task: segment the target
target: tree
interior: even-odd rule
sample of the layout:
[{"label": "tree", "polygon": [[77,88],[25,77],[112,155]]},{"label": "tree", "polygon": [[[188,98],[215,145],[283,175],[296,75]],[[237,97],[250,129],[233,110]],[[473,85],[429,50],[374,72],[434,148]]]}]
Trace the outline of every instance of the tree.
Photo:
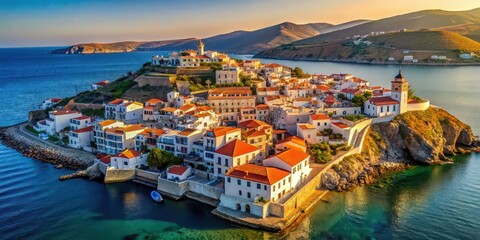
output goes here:
[{"label": "tree", "polygon": [[167,151],[162,150],[158,148],[153,148],[150,152],[150,153],[147,159],[147,162],[150,167],[160,169],[164,169],[171,165],[178,164],[182,163],[182,159],[177,157],[172,153]]},{"label": "tree", "polygon": [[331,148],[327,142],[320,142],[322,143],[312,144],[309,147],[309,153],[312,157],[316,163],[326,163],[332,160],[331,152]]},{"label": "tree", "polygon": [[306,73],[304,73],[302,69],[298,67],[295,67],[292,72],[291,74],[293,77],[304,78],[309,77],[310,75]]}]

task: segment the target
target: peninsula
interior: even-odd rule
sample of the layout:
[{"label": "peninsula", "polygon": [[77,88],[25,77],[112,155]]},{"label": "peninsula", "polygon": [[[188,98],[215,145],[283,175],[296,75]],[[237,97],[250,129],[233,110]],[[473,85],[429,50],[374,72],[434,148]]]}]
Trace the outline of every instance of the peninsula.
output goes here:
[{"label": "peninsula", "polygon": [[32,157],[79,170],[78,172],[61,178],[83,177],[99,179],[106,183],[132,181],[156,188],[163,196],[176,200],[186,197],[214,206],[213,214],[241,225],[272,231],[281,231],[304,217],[312,206],[331,190],[342,191],[363,184],[371,184],[380,174],[404,169],[413,164],[443,164],[452,162],[447,156],[480,151],[479,142],[469,126],[427,100],[415,95],[401,69],[391,77],[391,86],[371,86],[369,81],[347,74],[313,75],[275,63],[264,64],[257,60],[237,60],[224,53],[205,49],[205,44],[199,39],[196,49],[170,53],[166,56],[156,55],[139,70],[112,82],[106,81],[92,83],[92,89],[67,99],[50,98],[44,101],[40,110],[30,112],[29,122],[0,129],[0,139],[4,144]]}]

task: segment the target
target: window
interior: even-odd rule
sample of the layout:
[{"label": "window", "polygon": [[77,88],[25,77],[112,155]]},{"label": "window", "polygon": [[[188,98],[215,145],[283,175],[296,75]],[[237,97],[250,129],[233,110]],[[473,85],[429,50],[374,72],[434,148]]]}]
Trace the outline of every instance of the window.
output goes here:
[{"label": "window", "polygon": [[228,166],[228,160],[229,159],[225,158],[225,166]]},{"label": "window", "polygon": [[237,185],[241,185],[241,180],[239,179],[237,179]]},{"label": "window", "polygon": [[219,156],[217,159],[217,164],[221,164],[221,158]]},{"label": "window", "polygon": [[247,187],[250,187],[251,185],[251,184],[248,180],[247,182]]},{"label": "window", "polygon": [[275,185],[273,185],[273,191],[275,191]]},{"label": "window", "polygon": [[242,195],[242,191],[240,189],[239,191],[239,195],[241,196]]},{"label": "window", "polygon": [[264,185],[264,189],[266,192],[267,188],[267,185]]},{"label": "window", "polygon": [[218,174],[221,174],[221,168],[218,168],[217,171]]},{"label": "window", "polygon": [[261,189],[261,184],[257,184],[257,189]]},{"label": "window", "polygon": [[250,198],[251,198],[251,193],[249,192],[247,192],[247,197]]},{"label": "window", "polygon": [[227,179],[228,184],[229,183],[231,182],[231,178],[229,176]]}]

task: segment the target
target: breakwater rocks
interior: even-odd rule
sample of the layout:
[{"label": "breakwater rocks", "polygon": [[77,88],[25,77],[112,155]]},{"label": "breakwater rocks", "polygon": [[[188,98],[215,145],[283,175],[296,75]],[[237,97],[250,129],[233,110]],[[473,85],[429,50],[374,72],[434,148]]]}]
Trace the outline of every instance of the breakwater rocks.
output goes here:
[{"label": "breakwater rocks", "polygon": [[103,176],[102,172],[98,169],[98,163],[96,163],[84,170],[79,170],[74,173],[66,175],[61,176],[59,179],[61,181],[77,178],[85,178],[91,180],[99,180],[99,181],[103,180]]},{"label": "breakwater rocks", "polygon": [[350,189],[358,185],[369,184],[373,183],[378,176],[390,172],[403,170],[413,164],[423,164],[427,165],[453,163],[449,156],[480,151],[480,144],[477,137],[473,133],[471,128],[441,108],[430,108],[425,111],[409,112],[398,116],[390,122],[373,124],[366,136],[361,154],[352,155],[345,158],[322,176],[322,186],[328,189],[341,191]]},{"label": "breakwater rocks", "polygon": [[41,139],[29,133],[27,133],[25,129],[26,123],[22,123],[14,126],[0,128],[0,141],[5,145],[21,153],[25,156],[36,159],[56,165],[61,165],[69,169],[80,170],[86,169],[94,163],[95,156],[87,152],[74,149],[66,148],[59,146]]}]

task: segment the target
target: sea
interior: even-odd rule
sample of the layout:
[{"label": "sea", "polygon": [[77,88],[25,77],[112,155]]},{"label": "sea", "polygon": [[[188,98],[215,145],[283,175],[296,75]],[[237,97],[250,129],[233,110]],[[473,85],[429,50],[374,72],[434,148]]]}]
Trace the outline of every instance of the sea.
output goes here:
[{"label": "sea", "polygon": [[[148,195],[152,188],[132,183],[105,184],[81,179],[74,179],[61,182],[57,178],[74,171],[66,169],[55,169],[53,165],[26,157],[0,143],[0,239],[239,239],[478,239],[480,231],[480,154],[461,155],[454,158],[455,164],[439,166],[417,166],[405,171],[382,177],[377,184],[357,188],[353,191],[341,193],[328,193],[326,201],[320,201],[313,209],[308,216],[283,233],[271,233],[240,227],[215,217],[210,213],[213,208],[191,200],[171,201],[167,199],[163,204],[154,203]],[[151,56],[165,52],[142,52],[84,55],[52,55],[47,53],[55,48],[18,48],[0,49],[0,126],[8,126],[27,120],[28,111],[36,109],[43,99],[53,97],[67,97],[89,89],[91,84],[106,79],[112,80],[137,69],[150,60]],[[470,125],[476,134],[480,133],[480,67],[470,66],[403,66],[403,73],[415,89],[417,95],[430,99],[432,104],[442,107]],[[390,82],[398,71],[398,66],[291,61],[262,59],[263,62],[275,62],[293,67],[298,66],[310,73],[349,73],[367,80],[373,85],[390,86]],[[253,56],[234,56],[247,59]]]}]

